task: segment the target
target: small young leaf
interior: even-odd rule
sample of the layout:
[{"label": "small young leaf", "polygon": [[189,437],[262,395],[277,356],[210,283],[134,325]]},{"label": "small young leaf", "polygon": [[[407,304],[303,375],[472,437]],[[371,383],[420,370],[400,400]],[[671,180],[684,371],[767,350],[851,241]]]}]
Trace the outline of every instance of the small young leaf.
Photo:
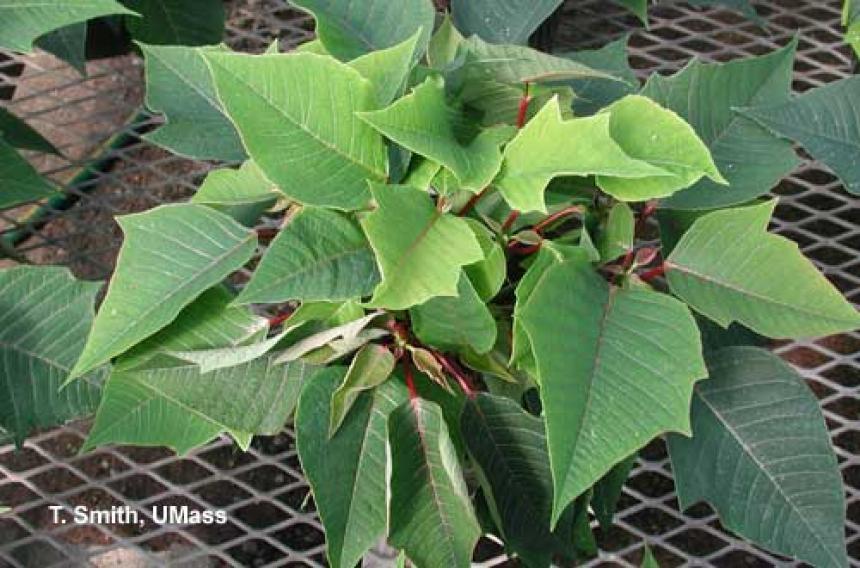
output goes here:
[{"label": "small young leaf", "polygon": [[642,561],[640,565],[643,568],[660,568],[659,564],[656,560],[650,548],[646,545],[644,548]]},{"label": "small young leaf", "polygon": [[435,403],[419,398],[401,404],[389,416],[389,426],[392,466],[389,539],[392,545],[403,550],[411,561],[420,566],[446,566],[452,568],[469,568],[474,547],[482,531],[476,518],[455,450],[443,417],[442,409]]},{"label": "small young leaf", "polygon": [[475,235],[484,255],[484,260],[465,266],[464,270],[474,288],[483,303],[488,302],[499,293],[507,277],[507,261],[504,250],[501,246],[493,237],[491,232],[479,221],[467,218],[466,220]]},{"label": "small young leaf", "polygon": [[223,38],[225,26],[225,16],[224,5],[221,0],[120,0],[125,6],[135,11],[139,16],[126,16],[126,24],[131,35],[139,42],[156,45],[195,46],[219,44]]},{"label": "small young leaf", "polygon": [[451,7],[454,22],[459,30],[467,36],[476,35],[491,43],[506,44],[526,44],[529,38],[538,28],[562,4],[562,0],[452,0]]},{"label": "small young leaf", "polygon": [[779,358],[763,350],[746,347],[732,347],[711,354],[708,361],[710,379],[696,386],[692,409],[693,438],[669,435],[668,445],[681,507],[686,508],[700,501],[709,501],[718,512],[723,525],[767,549],[802,560],[816,566],[848,567],[844,531],[845,508],[842,479],[818,402],[801,377]]},{"label": "small young leaf", "polygon": [[333,437],[337,433],[356,401],[363,392],[373,389],[386,381],[394,370],[396,360],[389,349],[380,345],[367,345],[358,351],[343,379],[330,398],[329,438]]},{"label": "small young leaf", "polygon": [[20,155],[4,138],[0,137],[0,209],[5,209],[13,206],[38,200],[56,193],[56,188],[47,180],[40,175],[27,160]]},{"label": "small young leaf", "polygon": [[232,217],[246,226],[253,226],[264,212],[273,206],[277,199],[283,196],[274,184],[265,177],[253,161],[248,160],[238,169],[226,168],[214,170],[209,173],[190,201],[208,206]]},{"label": "small young leaf", "polygon": [[307,207],[303,209],[288,222],[271,244],[252,278],[236,301],[241,304],[258,303],[278,303],[290,300],[315,301],[338,301],[370,295],[380,280],[373,252],[358,223],[341,213],[318,208]]},{"label": "small young leaf", "polygon": [[428,46],[427,53],[427,62],[431,68],[442,71],[456,59],[460,44],[464,41],[464,38],[458,29],[455,27],[450,15],[446,14],[438,28],[432,37]]},{"label": "small young leaf", "polygon": [[389,414],[409,396],[402,382],[392,380],[372,390],[356,393],[354,405],[335,435],[328,436],[329,426],[335,418],[330,413],[339,383],[349,379],[344,377],[345,369],[334,367],[321,372],[306,384],[300,397],[296,417],[297,447],[303,468],[309,479],[317,508],[326,531],[327,554],[333,568],[352,568],[360,562],[362,557],[385,533],[387,525],[388,479],[390,466],[387,445]]},{"label": "small young leaf", "polygon": [[435,296],[456,296],[462,267],[483,260],[483,252],[474,234],[464,220],[438,211],[427,194],[409,186],[394,186],[372,185],[371,190],[378,205],[377,209],[361,222],[376,255],[383,281],[377,288],[368,306],[395,309],[405,309],[422,303]]},{"label": "small young leaf", "polygon": [[376,92],[377,108],[383,108],[392,102],[397,96],[401,95],[406,84],[415,61],[415,54],[422,31],[417,31],[412,37],[390,48],[371,52],[355,59],[348,64],[365,78],[371,82]]},{"label": "small young leaf", "polygon": [[203,292],[218,283],[250,259],[256,247],[256,235],[227,216],[201,205],[191,204],[163,205],[147,212],[120,217],[118,222],[126,235],[107,294],[96,318],[85,348],[72,373],[73,378],[93,369],[127,350],[166,326],[189,304]]},{"label": "small young leaf", "polygon": [[610,210],[606,224],[599,237],[597,245],[601,259],[604,263],[612,261],[633,248],[634,240],[635,218],[633,212],[625,202],[619,202]]},{"label": "small young leaf", "polygon": [[781,236],[767,233],[767,226],[777,202],[772,200],[758,205],[712,212],[696,220],[690,230],[686,232],[666,261],[667,280],[672,291],[699,312],[725,327],[735,320],[763,335],[774,338],[811,337],[853,330],[860,326],[860,315],[799,251],[796,244]]}]

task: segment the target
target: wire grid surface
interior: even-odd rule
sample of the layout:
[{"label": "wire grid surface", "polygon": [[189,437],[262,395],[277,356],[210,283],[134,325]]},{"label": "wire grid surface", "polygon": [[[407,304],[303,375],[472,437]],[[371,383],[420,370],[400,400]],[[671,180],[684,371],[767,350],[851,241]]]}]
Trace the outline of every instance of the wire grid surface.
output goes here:
[{"label": "wire grid surface", "polygon": [[[324,566],[324,538],[298,464],[292,432],[255,440],[250,452],[242,453],[224,438],[179,459],[163,449],[107,448],[77,456],[88,425],[77,423],[33,436],[19,453],[9,446],[0,447],[0,502],[15,509],[0,519],[0,565],[41,567],[55,565],[134,566],[164,565],[203,566]],[[558,48],[594,48],[631,31],[632,62],[642,73],[674,71],[695,55],[718,61],[770,51],[801,32],[795,87],[799,92],[851,74],[852,58],[840,42],[839,1],[783,0],[757,3],[769,26],[765,31],[735,13],[664,5],[652,10],[651,31],[643,31],[633,17],[607,1],[568,1],[559,32]],[[121,235],[111,217],[188,197],[211,165],[176,158],[136,137],[135,129],[158,121],[138,115],[138,123],[125,126],[132,140],[110,152],[111,168],[66,188],[79,201],[68,211],[49,210],[43,223],[32,227],[22,222],[28,208],[0,214],[0,231],[18,228],[29,237],[17,249],[35,262],[68,264],[81,277],[102,278],[110,273]],[[44,173],[66,185],[77,169],[123,123],[136,114],[142,97],[140,61],[130,56],[91,63],[87,79],[46,55],[0,62],[0,88],[14,84],[18,91],[8,108],[26,118],[56,144],[70,159],[34,158]],[[646,541],[662,565],[760,566],[791,565],[724,533],[709,507],[699,506],[680,514],[663,445],[657,442],[645,449],[624,491],[615,529],[599,536],[601,556],[587,565],[637,566]],[[774,191],[782,197],[773,228],[796,242],[852,301],[860,303],[860,208],[829,172],[810,162]],[[856,333],[814,341],[795,342],[778,347],[778,352],[797,366],[821,400],[845,480],[848,509],[846,531],[852,567],[860,564],[860,335]],[[310,19],[287,8],[285,0],[238,0],[229,3],[228,42],[237,49],[260,52],[276,36],[289,47],[312,36]],[[147,519],[145,526],[53,524],[47,505],[104,507],[130,505]],[[166,504],[226,509],[230,520],[224,526],[157,526],[145,516],[151,506]],[[476,565],[495,566],[508,562],[497,546],[485,541],[476,555]],[[21,78],[2,75],[25,63]]]}]

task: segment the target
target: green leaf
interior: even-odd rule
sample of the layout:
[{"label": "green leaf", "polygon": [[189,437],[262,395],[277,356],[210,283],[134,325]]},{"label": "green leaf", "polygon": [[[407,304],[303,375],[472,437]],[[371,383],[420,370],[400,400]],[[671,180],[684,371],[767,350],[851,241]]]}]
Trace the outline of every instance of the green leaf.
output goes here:
[{"label": "green leaf", "polygon": [[640,565],[643,568],[660,568],[660,566],[653,554],[650,548],[646,545],[644,548],[642,561]]},{"label": "green leaf", "polygon": [[0,209],[5,209],[17,205],[38,200],[56,194],[56,188],[36,171],[30,163],[2,138],[0,138]]},{"label": "green leaf", "polygon": [[367,179],[382,181],[387,177],[387,155],[384,143],[378,133],[356,117],[356,112],[376,109],[376,93],[372,85],[355,70],[328,57],[305,53],[254,56],[207,51],[205,55],[210,63],[220,100],[239,132],[246,150],[265,175],[290,197],[304,204],[350,210],[366,206],[370,197],[367,187]]},{"label": "green leaf", "polygon": [[0,47],[22,52],[30,52],[36,39],[49,32],[68,25],[111,14],[134,14],[113,0],[91,0],[72,2],[65,0],[41,0],[37,3],[30,0],[4,0],[0,5]]},{"label": "green leaf", "polygon": [[637,92],[640,87],[639,81],[628,60],[628,48],[629,34],[598,49],[559,53],[555,55],[578,62],[596,70],[604,72],[620,80],[601,78],[587,78],[569,81],[568,84],[576,94],[573,105],[576,116],[586,116],[594,114],[603,108],[627,95]]},{"label": "green leaf", "polygon": [[635,453],[616,465],[594,485],[591,506],[602,530],[607,531],[611,530],[615,513],[625,484],[636,462],[637,454]]},{"label": "green leaf", "polygon": [[788,101],[773,105],[769,104],[740,111],[743,115],[753,119],[776,135],[798,142],[815,158],[824,163],[841,178],[847,190],[854,194],[860,194],[860,109],[860,76],[854,76],[806,92]]},{"label": "green leaf", "polygon": [[507,275],[507,261],[504,250],[483,223],[475,219],[467,218],[466,221],[472,229],[483,252],[484,259],[464,267],[465,272],[482,302],[486,303],[498,294],[505,282]]},{"label": "green leaf", "polygon": [[597,245],[601,261],[606,262],[612,261],[633,248],[635,237],[635,219],[634,214],[630,207],[624,202],[619,202],[614,205],[610,211],[604,228],[598,239]]},{"label": "green leaf", "polygon": [[381,111],[359,113],[360,118],[391,140],[412,151],[435,161],[452,171],[463,188],[477,193],[489,184],[500,168],[502,157],[499,146],[509,138],[510,132],[507,128],[487,130],[479,134],[469,144],[461,143],[457,135],[455,121],[456,111],[447,105],[443,80],[438,77],[431,77],[407,95]]},{"label": "green leaf", "polygon": [[489,42],[500,44],[526,44],[531,36],[545,20],[549,18],[562,3],[562,0],[452,0],[451,7],[454,24],[466,36],[477,35]]},{"label": "green leaf", "polygon": [[371,189],[378,208],[362,220],[362,225],[376,255],[383,282],[376,288],[369,306],[393,309],[405,309],[422,303],[435,296],[456,296],[462,267],[483,260],[483,252],[473,232],[463,219],[440,212],[426,193],[409,186],[394,186],[372,185]]},{"label": "green leaf", "polygon": [[370,245],[357,223],[341,213],[317,208],[304,208],[288,222],[271,244],[252,278],[238,298],[236,303],[278,303],[290,300],[315,301],[337,301],[370,295],[379,282],[379,275]]},{"label": "green leaf", "polygon": [[[297,342],[281,353],[278,359],[279,363],[297,360],[316,350],[324,347],[338,340],[343,340],[350,343],[361,335],[373,320],[381,316],[383,312],[374,312],[353,321],[348,322],[333,328],[327,329],[307,337]],[[353,351],[361,347],[363,343],[355,345]],[[383,330],[376,329],[371,331],[387,333]],[[293,327],[298,324],[292,323]]]},{"label": "green leaf", "polygon": [[[521,211],[538,211],[546,213],[544,193],[549,181],[559,176],[584,176],[596,174],[614,175],[619,177],[638,178],[669,174],[657,166],[629,157],[610,135],[611,115],[607,113],[564,121],[557,99],[552,99],[518,134],[505,148],[503,169],[494,182],[511,208]],[[565,144],[559,144],[557,140],[565,140]]]},{"label": "green leaf", "polygon": [[610,114],[610,134],[624,152],[632,158],[646,162],[663,170],[662,174],[654,177],[631,179],[603,174],[598,176],[597,183],[606,192],[620,200],[639,201],[668,196],[691,185],[706,176],[716,183],[725,185],[727,183],[714,163],[709,150],[690,125],[673,112],[640,95],[630,95],[609,106],[606,111]]},{"label": "green leaf", "polygon": [[363,392],[373,389],[386,381],[394,370],[396,360],[390,350],[385,346],[373,344],[366,346],[359,350],[342,380],[330,398],[329,438],[333,437],[343,424],[345,419]]},{"label": "green leaf", "polygon": [[225,168],[214,170],[209,173],[190,201],[208,206],[232,217],[246,226],[253,226],[265,211],[271,208],[282,195],[274,184],[265,177],[253,161],[247,160],[239,169]]},{"label": "green leaf", "polygon": [[420,30],[421,34],[415,54],[416,60],[423,55],[434,27],[435,11],[431,0],[400,0],[396,2],[378,2],[374,0],[361,0],[346,2],[338,0],[289,0],[292,4],[314,15],[316,22],[316,33],[327,51],[341,60],[350,60],[369,52],[388,48],[407,40]]},{"label": "green leaf", "polygon": [[394,546],[403,550],[411,561],[419,566],[446,566],[452,568],[469,568],[474,547],[481,533],[455,451],[439,405],[419,398],[403,403],[393,411],[389,418],[390,443],[392,464],[389,541]]},{"label": "green leaf", "polygon": [[743,203],[766,193],[799,163],[790,143],[775,137],[754,122],[735,112],[735,108],[779,103],[789,98],[796,41],[792,41],[787,47],[766,55],[724,63],[706,64],[696,60],[671,77],[652,76],[641,93],[677,113],[691,125],[709,148],[717,168],[724,174],[729,184],[726,188],[707,179],[664,200],[664,207],[679,209],[708,209]]},{"label": "green leaf", "polygon": [[414,333],[424,343],[443,350],[458,351],[464,348],[470,348],[480,355],[491,350],[495,344],[497,331],[495,320],[464,272],[459,278],[456,297],[436,297],[410,309],[410,314]]},{"label": "green leaf", "polygon": [[86,77],[86,56],[87,22],[78,22],[58,29],[41,37],[36,41],[36,45],[60,59],[68,63],[82,75]]},{"label": "green leaf", "polygon": [[256,235],[227,216],[201,205],[191,204],[163,205],[144,213],[124,216],[117,219],[126,237],[117,260],[117,266],[83,352],[72,373],[72,378],[91,370],[132,347],[172,322],[181,311],[204,291],[220,282],[250,259],[256,247]]},{"label": "green leaf", "polygon": [[843,483],[818,402],[799,375],[776,356],[757,348],[738,347],[720,350],[709,357],[710,380],[697,385],[692,408],[693,439],[670,435],[668,443],[681,508],[685,508],[699,501],[707,501],[715,507],[724,526],[768,550],[797,558],[816,566],[849,566],[845,548]]},{"label": "green leaf", "polygon": [[456,59],[460,44],[464,41],[464,38],[455,26],[449,14],[446,14],[438,28],[432,37],[429,43],[426,56],[428,64],[431,68],[438,70],[443,70]]},{"label": "green leaf", "polygon": [[207,52],[224,52],[222,47],[200,48],[138,44],[145,57],[146,105],[151,111],[164,113],[167,123],[145,136],[146,140],[188,158],[233,161],[245,160],[246,154],[236,129],[227,117],[217,97],[215,86],[204,56]]},{"label": "green leaf", "polygon": [[860,57],[860,4],[855,0],[845,0],[843,11],[842,23],[845,28],[845,42],[853,48],[858,57]]},{"label": "green leaf", "polygon": [[[480,115],[480,125],[490,127],[504,124],[515,125],[519,118],[519,113],[524,91],[522,85],[513,85],[489,80],[471,82],[464,86],[459,96],[469,111],[477,111]],[[530,102],[525,116],[526,121],[530,120],[554,97],[558,97],[564,119],[573,118],[572,106],[576,96],[570,87],[563,85],[544,85],[538,84],[529,87]]]},{"label": "green leaf", "polygon": [[767,233],[767,226],[777,202],[772,200],[758,205],[712,212],[696,220],[690,230],[685,233],[665,263],[668,282],[672,291],[696,310],[724,327],[736,321],[763,335],[774,338],[815,337],[860,328],[860,315],[799,251],[796,244],[783,237]]},{"label": "green leaf", "polygon": [[132,16],[126,18],[127,28],[135,40],[148,44],[190,46],[219,44],[222,40],[225,28],[225,16],[224,5],[221,0],[121,0],[124,5],[138,13],[139,17]]},{"label": "green leaf", "polygon": [[403,382],[392,381],[372,390],[357,394],[354,405],[335,436],[329,438],[330,402],[346,372],[344,368],[329,368],[308,382],[301,395],[296,418],[297,444],[300,459],[313,491],[314,500],[325,528],[328,559],[334,568],[352,568],[360,563],[363,555],[385,534],[387,523],[388,482],[390,467],[387,446],[389,414],[408,397]]},{"label": "green leaf", "polygon": [[65,389],[60,388],[82,348],[93,316],[95,298],[99,287],[97,283],[89,283],[76,280],[67,269],[55,267],[22,267],[0,270],[0,428],[9,433],[19,447],[30,432],[37,428],[58,426],[68,420],[85,416],[94,411],[100,397],[105,369],[100,369]]},{"label": "green leaf", "polygon": [[667,431],[689,432],[689,404],[694,382],[706,376],[698,330],[692,316],[684,305],[669,296],[641,289],[625,290],[609,286],[594,270],[587,260],[577,258],[550,266],[534,287],[520,315],[520,321],[529,337],[537,368],[554,483],[553,524],[557,521],[565,507],[617,464],[657,435]]},{"label": "green leaf", "polygon": [[639,20],[648,28],[648,0],[613,0],[613,2],[624,7],[636,15]]},{"label": "green leaf", "polygon": [[356,70],[373,85],[376,92],[376,99],[378,107],[383,107],[389,104],[403,92],[414,64],[416,51],[422,31],[417,31],[412,37],[390,48],[371,52],[355,59],[348,64]]},{"label": "green leaf", "polygon": [[46,153],[60,154],[59,150],[47,140],[37,131],[31,127],[23,120],[14,115],[8,110],[4,108],[0,108],[0,139],[4,140],[10,145],[16,148],[36,151]]},{"label": "green leaf", "polygon": [[509,398],[480,394],[476,398],[467,401],[462,414],[460,428],[470,454],[478,467],[477,471],[493,517],[507,548],[518,555],[529,567],[548,567],[554,553],[567,551],[573,544],[569,531],[570,519],[554,531],[549,531],[553,487],[543,421],[529,414]]}]

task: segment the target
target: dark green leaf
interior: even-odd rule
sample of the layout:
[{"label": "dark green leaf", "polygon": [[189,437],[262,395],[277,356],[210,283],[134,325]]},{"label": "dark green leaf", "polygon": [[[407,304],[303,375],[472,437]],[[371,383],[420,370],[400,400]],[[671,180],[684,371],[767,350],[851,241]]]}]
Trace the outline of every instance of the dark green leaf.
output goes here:
[{"label": "dark green leaf", "polygon": [[546,19],[562,4],[562,0],[452,0],[451,7],[454,22],[458,30],[467,36],[476,35],[491,43],[508,44],[526,44],[529,38]]},{"label": "dark green leaf", "polygon": [[592,115],[612,103],[639,90],[639,81],[628,61],[628,35],[599,49],[559,53],[555,55],[575,61],[596,70],[607,73],[620,80],[601,78],[585,78],[566,82],[576,94],[573,103],[573,108],[577,116]]},{"label": "dark green leaf", "polygon": [[603,531],[608,531],[612,528],[614,515],[625,484],[636,462],[637,456],[635,453],[616,465],[594,485],[591,505]]},{"label": "dark green leaf", "polygon": [[135,40],[148,44],[159,45],[195,46],[219,44],[223,38],[225,26],[225,16],[223,0],[120,0],[125,6],[141,15],[126,17],[127,26]]},{"label": "dark green leaf", "polygon": [[0,108],[0,139],[4,140],[10,145],[16,148],[56,154],[60,153],[55,147],[38,132],[31,127],[24,121],[13,114],[8,110],[4,108]]},{"label": "dark green leaf", "polygon": [[39,38],[36,43],[38,47],[47,51],[62,60],[68,63],[82,75],[86,76],[86,54],[87,26],[86,22],[79,22],[58,29]]},{"label": "dark green leaf", "polygon": [[56,188],[36,171],[30,163],[2,138],[0,138],[0,210],[17,205],[38,200],[56,193]]}]

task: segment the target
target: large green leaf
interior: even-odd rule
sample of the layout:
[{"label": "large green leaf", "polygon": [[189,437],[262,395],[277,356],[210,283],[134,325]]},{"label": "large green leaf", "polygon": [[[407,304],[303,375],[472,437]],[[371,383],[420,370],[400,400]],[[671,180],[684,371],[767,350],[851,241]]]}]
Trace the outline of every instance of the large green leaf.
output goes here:
[{"label": "large green leaf", "polygon": [[660,106],[644,96],[630,95],[612,104],[606,111],[610,114],[610,135],[627,155],[635,159],[649,163],[663,170],[663,174],[652,177],[632,179],[604,174],[598,176],[597,183],[606,192],[618,199],[626,201],[639,201],[668,196],[706,177],[724,186],[726,182],[715,165],[708,149],[690,125],[673,112]]},{"label": "large green leaf", "polygon": [[245,151],[236,129],[225,114],[217,96],[212,77],[203,54],[209,51],[223,51],[221,47],[199,48],[180,46],[164,46],[139,44],[145,57],[146,105],[150,110],[165,114],[166,124],[145,135],[146,139],[175,153],[195,159],[210,159],[228,161],[238,161],[245,159]]},{"label": "large green leaf", "polygon": [[342,381],[337,387],[330,398],[329,438],[334,436],[362,393],[373,389],[388,380],[396,365],[396,359],[388,347],[376,344],[370,344],[359,350],[350,365]]},{"label": "large green leaf", "polygon": [[412,93],[385,109],[379,111],[360,113],[361,118],[388,138],[400,145],[445,166],[456,176],[462,188],[477,192],[486,187],[496,174],[501,166],[502,155],[499,146],[509,138],[510,132],[507,128],[486,130],[467,143],[461,143],[456,132],[456,110],[447,105],[443,80],[438,77],[431,77],[414,89]]},{"label": "large green leaf", "polygon": [[291,3],[313,14],[317,23],[316,32],[328,52],[342,60],[350,60],[369,52],[391,47],[408,39],[420,30],[421,34],[415,54],[416,60],[423,55],[434,27],[435,12],[432,0],[401,0],[394,2],[379,0],[358,0],[346,2],[339,0],[290,0]]},{"label": "large green leaf", "polygon": [[36,171],[30,163],[2,138],[0,138],[0,210],[20,204],[38,200],[56,193],[56,188]]},{"label": "large green leaf", "polygon": [[383,282],[376,288],[370,306],[394,309],[405,309],[422,303],[435,296],[456,296],[461,267],[483,260],[483,252],[474,234],[464,220],[439,211],[426,193],[410,186],[394,186],[372,185],[371,189],[378,208],[363,220],[362,224],[376,256]]},{"label": "large green leaf", "polygon": [[763,335],[774,338],[813,337],[851,330],[860,327],[860,315],[799,251],[796,244],[783,237],[767,233],[767,226],[777,202],[773,200],[757,205],[713,212],[699,218],[680,240],[665,263],[668,282],[672,291],[695,309],[726,328],[734,320]]},{"label": "large green leaf", "polygon": [[305,208],[289,221],[271,244],[252,278],[238,298],[238,303],[277,303],[289,300],[316,301],[322,300],[333,301],[362,297],[370,294],[380,281],[373,252],[361,229],[356,222],[341,213],[317,208]]},{"label": "large green leaf", "polygon": [[413,330],[418,338],[423,342],[440,349],[456,351],[468,348],[481,355],[491,350],[495,344],[497,331],[495,320],[489,310],[480,297],[466,274],[462,273],[458,282],[456,297],[437,297],[412,308],[410,312]]},{"label": "large green leaf", "polygon": [[0,47],[22,52],[30,52],[36,39],[46,33],[68,25],[111,14],[134,14],[113,0],[79,0],[73,3],[66,0],[41,0],[37,2],[30,0],[1,0],[0,5]]},{"label": "large green leaf", "polygon": [[848,567],[844,536],[845,507],[842,480],[818,403],[800,376],[776,356],[756,348],[734,347],[721,350],[709,356],[710,379],[696,386],[692,409],[693,438],[669,435],[668,444],[680,502],[684,508],[703,500],[711,503],[719,514],[723,525],[769,550],[797,558],[816,566]]},{"label": "large green leaf", "polygon": [[689,404],[694,382],[706,376],[698,330],[692,316],[684,305],[670,296],[642,289],[621,289],[610,286],[596,273],[589,262],[579,257],[550,266],[533,289],[519,317],[530,340],[538,371],[554,485],[553,524],[572,500],[590,487],[617,463],[623,460],[657,435],[668,430],[689,433]]},{"label": "large green leaf", "polygon": [[223,38],[225,26],[225,14],[223,0],[121,0],[124,5],[138,13],[140,17],[131,16],[126,18],[127,26],[134,39],[147,44],[164,45],[181,45],[190,46],[219,44]]},{"label": "large green leaf", "polygon": [[31,127],[23,120],[19,118],[5,108],[0,108],[0,139],[4,140],[10,145],[16,148],[31,150],[47,153],[60,154],[54,145],[47,140],[37,131]]},{"label": "large green leaf", "polygon": [[392,466],[389,540],[392,545],[403,550],[408,558],[418,566],[434,567],[469,568],[473,550],[481,533],[453,444],[440,407],[436,403],[418,398],[401,404],[389,416],[390,443]]},{"label": "large green leaf", "polygon": [[356,209],[366,206],[370,197],[367,187],[367,179],[382,181],[387,177],[387,155],[383,141],[376,131],[357,117],[358,112],[377,108],[375,89],[359,72],[328,57],[307,53],[254,56],[207,51],[205,55],[210,63],[219,97],[228,114],[235,123],[250,156],[268,178],[289,196],[301,203],[343,209]]},{"label": "large green leaf", "polygon": [[352,568],[360,563],[362,557],[385,533],[387,528],[390,466],[387,444],[389,414],[408,397],[403,382],[392,381],[359,395],[337,434],[329,438],[330,401],[345,373],[345,369],[335,367],[325,370],[308,382],[301,395],[296,416],[297,446],[303,469],[311,485],[316,506],[326,531],[327,554],[333,568]]},{"label": "large green leaf", "polygon": [[[618,177],[641,178],[669,173],[657,166],[632,158],[625,153],[610,134],[611,115],[607,113],[564,121],[557,99],[553,99],[531,120],[505,148],[503,168],[494,182],[509,205],[516,210],[546,212],[544,193],[547,186],[553,178],[566,175],[584,176],[598,174],[614,175]],[[557,140],[565,140],[565,144],[559,144]]]},{"label": "large green leaf", "polygon": [[826,164],[841,178],[847,190],[855,194],[860,194],[860,110],[860,76],[853,76],[809,91],[788,101],[773,105],[769,104],[741,111],[743,115],[751,118],[777,135],[798,142],[815,158]]},{"label": "large green leaf", "polygon": [[193,204],[163,205],[144,213],[120,217],[118,221],[126,237],[119,254],[117,266],[83,352],[72,373],[73,378],[92,369],[127,350],[166,326],[189,304],[204,291],[218,283],[250,259],[256,247],[256,235],[227,216],[204,206]]},{"label": "large green leaf", "polygon": [[665,207],[681,209],[708,209],[746,202],[767,192],[799,163],[788,141],[778,139],[754,122],[738,114],[735,108],[777,103],[789,99],[796,40],[784,48],[763,56],[722,63],[706,64],[696,60],[671,77],[652,75],[642,93],[675,112],[690,123],[708,147],[719,170],[729,182],[729,186],[721,186],[710,180],[704,180],[664,200]]},{"label": "large green leaf", "polygon": [[36,42],[36,46],[47,51],[58,58],[68,63],[79,72],[82,76],[86,76],[86,57],[87,23],[83,21],[59,28],[39,38]]},{"label": "large green leaf", "polygon": [[225,168],[214,170],[209,173],[190,201],[206,205],[229,215],[246,226],[253,226],[264,212],[275,204],[278,198],[283,196],[274,184],[265,177],[253,161],[247,160],[239,169]]},{"label": "large green leaf", "polygon": [[95,410],[100,396],[105,369],[100,369],[65,389],[60,388],[82,348],[94,313],[94,304],[99,285],[76,280],[67,269],[55,267],[17,267],[0,271],[0,428],[8,432],[19,446],[32,429],[59,425],[70,419],[85,416]]},{"label": "large green leaf", "polygon": [[628,44],[629,36],[625,36],[620,39],[610,43],[599,49],[559,53],[555,55],[578,62],[596,70],[605,72],[620,80],[601,78],[586,78],[573,80],[568,82],[576,94],[573,104],[574,110],[578,116],[591,115],[615,101],[638,91],[640,86],[639,81],[628,60]]},{"label": "large green leaf", "polygon": [[503,44],[525,44],[538,27],[562,4],[562,0],[452,0],[451,7],[454,22],[460,32],[467,36],[477,35],[489,42]]}]

